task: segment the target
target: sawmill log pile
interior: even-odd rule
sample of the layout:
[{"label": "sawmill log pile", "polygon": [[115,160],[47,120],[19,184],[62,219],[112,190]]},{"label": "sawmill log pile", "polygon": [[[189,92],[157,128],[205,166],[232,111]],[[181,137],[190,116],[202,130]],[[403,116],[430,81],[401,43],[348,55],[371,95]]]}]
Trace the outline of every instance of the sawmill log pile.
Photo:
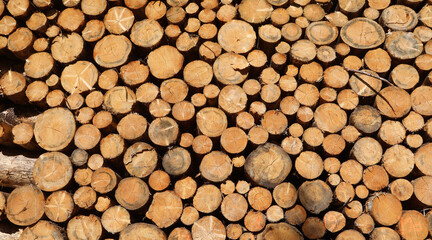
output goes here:
[{"label": "sawmill log pile", "polygon": [[23,230],[19,239],[90,239],[215,240],[232,239],[247,240],[260,239],[412,240],[432,238],[432,16],[432,0],[166,0],[5,0],[0,5],[0,225],[15,225]]}]

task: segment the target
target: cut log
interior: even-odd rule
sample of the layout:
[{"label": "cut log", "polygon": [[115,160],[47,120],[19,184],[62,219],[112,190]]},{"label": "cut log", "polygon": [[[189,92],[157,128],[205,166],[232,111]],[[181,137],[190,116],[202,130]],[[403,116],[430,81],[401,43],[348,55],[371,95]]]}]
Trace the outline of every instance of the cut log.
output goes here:
[{"label": "cut log", "polygon": [[221,206],[221,210],[224,217],[228,220],[234,222],[241,220],[246,214],[248,207],[248,205],[246,199],[241,195],[237,193],[233,193],[228,195],[223,199]]},{"label": "cut log", "polygon": [[34,35],[31,30],[25,27],[21,27],[14,31],[8,38],[8,44],[7,46],[10,51],[17,57],[21,59],[26,59],[33,53],[33,49],[32,48],[34,40],[36,39]]},{"label": "cut log", "polygon": [[72,177],[73,173],[72,165],[70,160],[65,154],[58,152],[49,152],[41,155],[39,157],[36,161],[33,168],[33,177],[36,184],[41,190],[51,192],[59,190],[63,188],[68,184]]},{"label": "cut log", "polygon": [[[96,43],[93,53],[93,57],[96,63],[100,66],[104,68],[110,68],[117,67],[123,65],[127,61],[132,48],[132,44],[128,38],[122,35],[107,35]],[[116,46],[113,50],[112,46]]]},{"label": "cut log", "polygon": [[366,206],[368,212],[369,212],[376,222],[384,226],[390,226],[398,222],[401,217],[402,213],[402,206],[399,200],[393,195],[389,193],[377,193],[377,194],[369,198],[368,203]]},{"label": "cut log", "polygon": [[242,83],[247,77],[249,73],[249,67],[250,65],[246,59],[246,58],[241,55],[234,53],[224,53],[217,57],[213,65],[213,71],[216,78],[219,82],[225,85]]},{"label": "cut log", "polygon": [[277,223],[273,224],[268,224],[262,233],[258,234],[257,238],[258,240],[269,239],[290,238],[288,239],[298,240],[303,239],[303,234],[296,228],[286,223]]},{"label": "cut log", "polygon": [[157,152],[153,147],[146,143],[141,142],[137,142],[129,147],[126,151],[124,155],[123,162],[127,171],[133,176],[143,178],[151,174],[155,169],[158,161]]},{"label": "cut log", "polygon": [[409,211],[404,211],[400,219],[400,220],[396,226],[396,228],[401,237],[407,239],[411,238],[414,239],[425,239],[428,235],[428,223],[424,215],[417,211],[413,210],[407,210]]},{"label": "cut log", "polygon": [[57,23],[60,27],[66,31],[71,32],[77,32],[77,31],[81,30],[84,25],[85,20],[85,16],[83,12],[79,9],[75,8],[65,8],[59,15],[57,19]]},{"label": "cut log", "polygon": [[282,182],[287,176],[291,170],[292,164],[290,159],[286,152],[284,152],[282,148],[274,144],[268,143],[259,147],[250,154],[247,158],[245,166],[245,170],[248,175],[253,181],[262,186],[272,188]]},{"label": "cut log", "polygon": [[320,180],[316,180],[312,181],[306,181],[299,187],[298,191],[299,195],[299,199],[303,206],[310,212],[314,214],[318,214],[328,208],[332,200],[333,194],[329,186],[324,182]]},{"label": "cut log", "polygon": [[151,188],[156,191],[161,191],[166,189],[170,184],[170,179],[169,175],[165,172],[161,170],[157,170],[153,172],[150,174],[148,181],[150,188]]},{"label": "cut log", "polygon": [[[344,42],[351,47],[357,49],[371,49],[376,47],[382,44],[386,38],[385,37],[385,33],[383,29],[379,24],[372,20],[365,18],[354,18],[345,24],[342,28],[340,34],[341,37]],[[347,0],[348,1],[342,1],[348,5],[354,6],[356,5],[347,4],[351,2]]]},{"label": "cut log", "polygon": [[102,214],[101,221],[103,228],[110,233],[114,234],[120,232],[127,227],[130,223],[130,215],[128,211],[124,208],[120,206],[114,206],[109,208]]},{"label": "cut log", "polygon": [[304,223],[302,227],[302,231],[305,236],[310,239],[318,239],[324,237],[326,230],[324,223],[320,218],[316,217],[308,217]]},{"label": "cut log", "polygon": [[314,114],[314,118],[317,124],[318,128],[326,132],[334,133],[338,132],[344,128],[347,122],[347,117],[346,112],[342,110],[339,106],[333,103],[326,103],[321,105],[316,109]]},{"label": "cut log", "polygon": [[327,230],[333,233],[337,232],[341,230],[345,227],[346,221],[346,220],[342,213],[335,211],[330,211],[326,213],[323,218],[324,225]]},{"label": "cut log", "polygon": [[75,217],[70,220],[67,225],[67,235],[69,239],[74,240],[78,240],[84,238],[94,240],[100,239],[103,229],[100,220],[96,215],[90,214],[89,216],[81,215]]},{"label": "cut log", "polygon": [[289,224],[293,225],[298,226],[302,225],[305,220],[306,220],[307,214],[306,210],[300,205],[295,205],[294,207],[290,209],[285,212],[285,219]]},{"label": "cut log", "polygon": [[377,140],[374,139],[369,137],[364,137],[357,140],[357,141],[354,145],[351,151],[352,156],[363,165],[368,166],[376,164],[380,161],[383,153],[382,147]]},{"label": "cut log", "polygon": [[378,133],[379,138],[385,143],[389,145],[393,145],[400,144],[404,140],[406,135],[406,131],[403,125],[398,121],[386,120],[382,125]]},{"label": "cut log", "polygon": [[[256,38],[256,34],[253,29],[251,25],[246,22],[239,20],[233,20],[226,23],[219,29],[218,34],[218,42],[225,51],[230,52],[238,53],[240,54],[249,52],[255,44]],[[242,4],[240,4],[241,9]]]},{"label": "cut log", "polygon": [[397,197],[400,201],[406,201],[410,199],[413,193],[414,189],[412,184],[408,180],[400,178],[401,179],[397,179],[390,184],[390,189],[391,193]]},{"label": "cut log", "polygon": [[225,227],[221,221],[217,218],[213,216],[209,215],[211,216],[205,216],[201,218],[193,224],[191,232],[194,239],[200,240],[209,237],[214,240],[222,240],[226,238],[226,232]]},{"label": "cut log", "polygon": [[66,237],[66,233],[64,229],[57,225],[51,222],[43,220],[41,220],[33,226],[31,228],[27,227],[22,233],[19,239],[35,239],[42,238],[61,239],[65,239]]},{"label": "cut log", "polygon": [[119,6],[115,6],[115,7],[110,8],[104,17],[103,22],[105,26],[106,30],[107,30],[112,34],[122,34],[129,31],[133,24],[135,19],[135,17],[132,11],[127,8]]},{"label": "cut log", "polygon": [[19,226],[27,226],[31,225],[35,223],[43,216],[44,212],[44,205],[45,201],[43,193],[40,189],[33,185],[26,185],[21,187],[15,188],[7,198],[6,211],[6,215],[9,221]]},{"label": "cut log", "polygon": [[120,177],[111,169],[106,167],[102,167],[95,171],[92,176],[91,185],[94,190],[100,193],[104,194],[110,192],[115,189],[115,188],[120,180]]},{"label": "cut log", "polygon": [[106,26],[105,26],[103,21],[98,20],[94,19],[87,22],[85,27],[84,28],[81,35],[86,42],[95,42],[100,40],[105,32]]},{"label": "cut log", "polygon": [[105,93],[103,107],[107,110],[114,114],[126,114],[133,110],[132,109],[136,101],[136,96],[133,91],[129,88],[124,86],[117,86],[113,88],[112,88]]},{"label": "cut log", "polygon": [[195,180],[189,176],[187,177],[177,181],[174,186],[174,190],[177,195],[182,199],[188,199],[192,197],[195,193],[197,188],[197,184]]},{"label": "cut log", "polygon": [[95,204],[97,200],[97,194],[95,190],[88,186],[82,186],[76,190],[73,196],[73,199],[76,206],[82,209],[91,210],[93,209]]},{"label": "cut log", "polygon": [[135,210],[140,209],[148,202],[150,195],[149,189],[146,183],[140,179],[136,177],[128,177],[130,178],[125,178],[120,181],[115,191],[115,196],[116,200],[120,205],[128,210]]},{"label": "cut log", "polygon": [[413,110],[420,114],[424,116],[431,116],[432,114],[431,107],[429,102],[432,91],[432,87],[426,86],[421,86],[417,88],[411,93],[411,102]]},{"label": "cut log", "polygon": [[112,133],[101,139],[99,146],[101,155],[106,159],[112,160],[121,157],[125,150],[125,143],[123,138],[118,134]]},{"label": "cut log", "polygon": [[387,51],[392,58],[400,61],[413,59],[420,55],[423,50],[423,45],[421,41],[411,32],[397,31],[393,32],[386,38],[385,45]]},{"label": "cut log", "polygon": [[422,204],[426,206],[432,206],[430,186],[431,186],[432,178],[431,176],[424,176],[416,179],[412,182],[412,183],[414,190],[414,195],[417,200]]},{"label": "cut log", "polygon": [[273,8],[267,1],[249,0],[242,0],[239,6],[238,7],[238,11],[240,15],[241,18],[246,21],[253,24],[258,24],[263,22],[270,18]]},{"label": "cut log", "polygon": [[155,225],[146,223],[140,223],[135,223],[130,225],[120,232],[119,239],[122,240],[132,240],[138,238],[142,238],[150,236],[152,236],[156,239],[160,240],[167,239],[166,235],[163,230],[162,230]]},{"label": "cut log", "polygon": [[215,186],[210,184],[206,184],[198,188],[194,197],[193,198],[193,206],[199,211],[203,213],[209,213],[213,212],[217,209],[218,209],[222,201],[222,194],[220,190]]},{"label": "cut log", "polygon": [[84,48],[84,40],[79,34],[75,33],[70,33],[72,34],[56,36],[52,42],[51,47],[51,53],[53,58],[57,61],[63,64],[68,64],[75,61],[83,54]]}]

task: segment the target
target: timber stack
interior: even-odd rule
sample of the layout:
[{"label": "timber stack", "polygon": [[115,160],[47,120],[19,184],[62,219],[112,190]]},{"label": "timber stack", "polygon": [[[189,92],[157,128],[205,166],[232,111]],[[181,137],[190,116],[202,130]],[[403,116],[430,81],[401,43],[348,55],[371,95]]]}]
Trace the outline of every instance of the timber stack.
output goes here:
[{"label": "timber stack", "polygon": [[7,0],[0,2],[0,198],[0,225],[11,224],[23,229],[19,239],[91,239],[215,240],[232,239],[334,239],[338,240],[387,239],[432,239],[432,41],[432,0],[174,0]]}]

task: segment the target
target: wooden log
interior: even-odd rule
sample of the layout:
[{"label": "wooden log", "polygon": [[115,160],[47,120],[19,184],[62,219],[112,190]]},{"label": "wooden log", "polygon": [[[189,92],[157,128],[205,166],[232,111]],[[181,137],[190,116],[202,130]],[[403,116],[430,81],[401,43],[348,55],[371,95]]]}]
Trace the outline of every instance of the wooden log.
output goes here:
[{"label": "wooden log", "polygon": [[192,144],[192,148],[194,152],[200,155],[203,155],[208,153],[212,150],[213,146],[213,144],[212,140],[208,137],[204,135],[197,135],[193,140]]},{"label": "wooden log", "polygon": [[110,8],[105,15],[103,21],[104,24],[106,29],[107,30],[112,34],[122,34],[128,32],[131,28],[134,22],[135,18],[134,14],[133,13],[130,9],[120,6],[116,6],[111,8]]},{"label": "wooden log", "polygon": [[332,192],[329,186],[324,182],[320,180],[315,180],[313,181],[306,181],[299,187],[298,191],[299,195],[299,199],[303,206],[310,212],[314,214],[318,214],[328,208],[331,202],[332,198]]},{"label": "wooden log", "polygon": [[106,165],[105,160],[102,156],[103,155],[97,154],[92,154],[88,159],[87,165],[90,169],[94,171]]},{"label": "wooden log", "polygon": [[304,223],[302,227],[302,231],[304,235],[310,239],[317,239],[321,238],[325,235],[326,229],[324,223],[320,218],[316,217],[308,217]]},{"label": "wooden log", "polygon": [[412,181],[412,184],[414,189],[414,193],[415,199],[416,199],[423,205],[427,206],[431,206],[432,205],[432,201],[430,199],[430,192],[429,188],[431,181],[432,183],[432,178],[429,176],[422,176]]},{"label": "wooden log", "polygon": [[126,151],[124,155],[123,162],[127,171],[133,176],[143,178],[149,175],[153,172],[156,167],[158,159],[156,151],[153,147],[146,143],[141,142],[137,142],[130,146]]},{"label": "wooden log", "polygon": [[317,147],[322,145],[324,138],[324,136],[321,130],[315,127],[309,127],[311,128],[307,128],[303,133],[303,140],[306,146],[312,147]]},{"label": "wooden log", "polygon": [[[129,177],[121,180],[118,185],[115,191],[115,197],[117,202],[123,207],[128,210],[136,210],[140,209],[148,202],[150,195],[149,189],[146,183],[140,179],[136,177]],[[135,193],[130,195],[129,192]]]},{"label": "wooden log", "polygon": [[[289,157],[282,149],[282,148],[270,143],[268,143],[259,147],[255,150],[248,156],[246,161],[245,168],[246,172],[251,179],[259,185],[267,187],[272,188],[282,182],[282,180],[286,178],[291,169],[292,165],[291,161]],[[266,169],[266,171],[262,171],[262,169]],[[258,162],[264,160],[264,162]],[[274,167],[279,166],[276,168]]]},{"label": "wooden log", "polygon": [[[240,54],[249,52],[255,44],[256,38],[256,34],[253,29],[251,25],[246,22],[239,20],[233,20],[226,23],[219,29],[218,34],[218,41],[221,46],[225,51],[230,52],[238,53]],[[242,9],[241,4],[239,9]]]},{"label": "wooden log", "polygon": [[346,203],[351,201],[354,199],[355,193],[353,186],[351,184],[344,182],[340,182],[342,183],[338,184],[334,192],[335,197],[338,202],[341,203]]},{"label": "wooden log", "polygon": [[182,199],[188,199],[192,197],[195,193],[197,188],[197,184],[195,180],[189,176],[187,177],[177,181],[174,186],[174,190],[178,196]]},{"label": "wooden log", "polygon": [[234,193],[235,189],[235,185],[236,186],[233,181],[229,180],[227,180],[221,184],[220,187],[221,192],[225,195],[228,195]]},{"label": "wooden log", "polygon": [[217,218],[213,216],[209,215],[211,216],[205,216],[201,218],[193,224],[192,229],[191,231],[194,238],[199,239],[203,239],[207,237],[210,237],[215,240],[222,240],[226,238],[226,232],[225,227],[221,221]]},{"label": "wooden log", "polygon": [[261,240],[266,239],[271,239],[283,237],[286,237],[290,239],[296,240],[303,239],[303,235],[297,228],[286,223],[280,222],[282,223],[267,224],[267,225],[264,230],[264,231],[259,234],[258,233],[257,239]]},{"label": "wooden log", "polygon": [[9,221],[16,225],[21,226],[27,226],[31,225],[35,223],[43,216],[44,212],[44,204],[45,200],[42,191],[34,185],[25,185],[14,189],[8,197],[6,205],[6,215]]},{"label": "wooden log", "polygon": [[419,239],[426,238],[428,235],[428,223],[424,215],[417,211],[413,210],[408,210],[403,212],[401,217],[400,220],[396,226],[396,229],[403,239],[404,238],[409,239],[407,238]]},{"label": "wooden log", "polygon": [[333,233],[337,232],[341,230],[345,227],[346,221],[346,220],[342,213],[335,211],[330,211],[326,213],[325,214],[323,218],[324,225],[327,230]]},{"label": "wooden log", "polygon": [[400,238],[399,234],[394,230],[388,227],[379,227],[374,229],[370,236],[371,236],[371,239],[375,239],[373,240],[385,238],[399,240]]},{"label": "wooden log", "polygon": [[74,202],[76,206],[82,209],[91,210],[93,209],[95,204],[97,200],[97,195],[96,191],[92,188],[88,186],[83,186],[81,187],[80,187],[74,192],[73,197]]},{"label": "wooden log", "polygon": [[200,186],[197,190],[195,195],[193,198],[193,206],[199,211],[203,213],[209,213],[213,212],[217,209],[218,209],[222,201],[222,194],[220,190],[215,186],[211,184],[205,184],[207,185]]},{"label": "wooden log", "polygon": [[351,229],[347,230],[345,230],[336,236],[338,237],[334,238],[337,240],[345,240],[352,239],[361,240],[365,240],[366,238],[359,232],[355,230]]},{"label": "wooden log", "polygon": [[394,180],[391,184],[390,182],[390,189],[391,193],[397,197],[400,201],[406,201],[410,199],[413,193],[414,189],[412,183],[407,180],[402,178]]},{"label": "wooden log", "polygon": [[406,134],[406,130],[405,129],[401,123],[397,121],[387,120],[382,125],[378,133],[379,138],[385,143],[389,145],[393,145],[402,143],[402,142],[405,138]]},{"label": "wooden log", "polygon": [[351,114],[349,120],[350,124],[351,124],[359,130],[364,133],[368,134],[376,132],[381,127],[382,119],[381,121],[381,116],[377,109],[371,106],[367,105],[363,105],[355,108],[353,112]]},{"label": "wooden log", "polygon": [[98,169],[93,173],[91,183],[91,187],[97,192],[104,194],[110,192],[115,189],[115,188],[120,180],[120,177],[111,169],[107,167],[103,167]]},{"label": "wooden log", "polygon": [[64,108],[54,108],[46,111],[37,119],[34,128],[34,132],[35,138],[39,146],[48,151],[57,151],[62,150],[68,146],[72,140],[76,128],[74,118],[72,113],[68,110]]},{"label": "wooden log", "polygon": [[363,177],[363,182],[365,186],[369,189],[373,191],[379,191],[381,190],[389,184],[389,178],[385,168],[377,165],[373,165],[368,167],[364,170]]},{"label": "wooden log", "polygon": [[226,226],[226,237],[229,239],[239,239],[242,234],[243,234],[243,230],[241,225],[236,223],[231,223]]},{"label": "wooden log", "polygon": [[79,58],[84,54],[84,40],[79,34],[75,33],[71,33],[71,34],[55,36],[52,42],[51,47],[51,53],[54,60],[63,64],[68,64],[75,61]]},{"label": "wooden log", "polygon": [[[263,213],[258,211],[250,210],[246,215],[244,219],[244,224],[246,229],[252,232],[259,232],[264,229],[266,221],[265,216]],[[252,233],[252,236],[249,236],[245,239],[251,239],[253,235]]]},{"label": "wooden log", "polygon": [[130,223],[130,215],[128,211],[124,208],[120,206],[117,205],[109,208],[103,213],[101,219],[101,223],[104,229],[108,232],[114,234],[120,232],[127,227]]},{"label": "wooden log", "polygon": [[253,187],[248,193],[248,201],[250,206],[254,209],[258,211],[263,211],[269,208],[272,202],[272,196],[269,190],[266,189],[261,187]]},{"label": "wooden log", "polygon": [[290,224],[296,226],[302,225],[305,220],[307,216],[307,212],[306,211],[302,205],[297,204],[292,208],[286,211],[285,214],[285,220]]},{"label": "wooden log", "polygon": [[26,123],[21,123],[16,125],[12,128],[13,142],[13,143],[18,145],[28,150],[38,150],[39,148],[37,144],[34,139],[33,128],[32,124]]},{"label": "wooden log", "polygon": [[94,42],[98,41],[102,38],[104,33],[106,29],[104,22],[96,19],[94,19],[87,22],[81,34],[83,39],[87,42]]},{"label": "wooden log", "polygon": [[91,177],[93,173],[92,169],[88,168],[80,168],[74,171],[74,179],[77,184],[81,186],[85,186],[90,184],[91,182]]},{"label": "wooden log", "polygon": [[181,147],[178,147],[171,149],[166,152],[162,159],[162,165],[165,171],[169,174],[175,176],[181,175],[185,173],[189,168],[191,163],[191,157],[188,151],[185,149]]},{"label": "wooden log", "polygon": [[369,234],[374,230],[375,224],[373,219],[369,214],[365,213],[364,213],[357,218],[354,223],[356,228],[361,232],[364,234]]},{"label": "wooden log", "polygon": [[[184,57],[178,51],[178,50],[173,47],[165,45],[154,50],[149,54],[147,62],[151,73],[153,76],[159,79],[166,79],[174,76],[180,71],[183,66]],[[163,68],[160,68],[160,66],[171,66],[167,69]],[[166,56],[171,56],[167,59]]]},{"label": "wooden log", "polygon": [[424,116],[430,116],[432,115],[432,111],[429,110],[429,93],[432,92],[432,87],[426,86],[421,86],[417,88],[411,93],[411,103],[413,110],[420,114]]},{"label": "wooden log", "polygon": [[199,214],[197,210],[193,207],[192,206],[188,206],[184,208],[180,219],[183,224],[188,226],[191,225],[199,219]]},{"label": "wooden log", "polygon": [[401,61],[413,59],[420,55],[423,50],[423,45],[419,39],[412,33],[405,32],[401,31],[395,31],[386,38],[385,45],[387,51],[392,58],[396,60]]},{"label": "wooden log", "polygon": [[249,67],[250,65],[246,59],[246,58],[241,55],[234,53],[224,53],[217,57],[213,65],[213,71],[216,78],[219,82],[226,85],[231,84],[238,84],[243,82],[247,78],[249,71]]},{"label": "wooden log", "polygon": [[147,18],[151,19],[158,20],[165,16],[167,7],[165,3],[157,1],[150,1],[145,7],[145,14]]},{"label": "wooden log", "polygon": [[192,240],[192,236],[190,231],[188,229],[184,228],[177,227],[172,231],[171,232],[168,237],[169,240],[179,240],[181,239]]},{"label": "wooden log", "polygon": [[146,223],[139,222],[141,223],[135,223],[130,225],[121,231],[119,236],[121,240],[130,240],[135,239],[141,237],[154,236],[156,240],[157,239],[166,239],[166,235],[163,230],[162,230],[155,225]]},{"label": "wooden log", "polygon": [[356,219],[364,212],[362,203],[360,201],[356,200],[350,202],[343,208],[343,212],[348,218],[352,219]]},{"label": "wooden log", "polygon": [[56,224],[53,223],[48,221],[42,220],[41,220],[31,227],[27,227],[22,233],[19,239],[27,239],[48,238],[66,239],[66,234],[65,230]]},{"label": "wooden log", "polygon": [[0,33],[7,36],[10,35],[16,28],[17,24],[16,20],[12,17],[7,15],[5,16],[3,16],[0,20]]},{"label": "wooden log", "polygon": [[65,154],[58,152],[49,152],[41,155],[39,157],[36,161],[33,168],[33,177],[36,184],[41,190],[51,192],[59,190],[65,187],[69,183],[72,178],[73,172],[72,165],[69,159]]},{"label": "wooden log", "polygon": [[[352,156],[363,165],[368,166],[376,164],[380,161],[383,153],[382,147],[377,140],[374,139],[369,137],[364,137],[360,139],[354,144],[354,145],[351,151]],[[365,151],[365,149],[369,149],[370,150],[369,151]],[[372,149],[374,151],[370,151]]]},{"label": "wooden log", "polygon": [[[386,38],[384,35],[385,33],[383,29],[379,24],[374,21],[367,18],[354,18],[346,23],[342,28],[340,34],[342,40],[348,45],[353,48],[358,49],[371,49],[376,47],[382,44]],[[357,5],[351,5],[354,9],[361,10],[355,6]],[[344,3],[349,5],[349,1],[343,1]],[[360,31],[360,34],[357,32]]]},{"label": "wooden log", "polygon": [[323,170],[323,163],[322,159],[317,153],[310,151],[303,151],[296,159],[295,164],[295,168],[299,175],[307,179],[314,179],[321,175],[321,174]]},{"label": "wooden log", "polygon": [[277,205],[271,205],[266,211],[266,217],[269,222],[278,222],[284,218],[284,213],[282,208]]},{"label": "wooden log", "polygon": [[340,175],[344,181],[351,184],[355,184],[359,183],[362,179],[363,169],[362,165],[357,161],[355,160],[349,160],[347,161],[342,163],[339,171]]},{"label": "wooden log", "polygon": [[347,117],[345,111],[344,111],[337,105],[333,103],[326,103],[321,105],[315,110],[314,114],[314,118],[317,124],[318,128],[326,132],[334,133],[338,132],[343,129],[347,122]]},{"label": "wooden log", "polygon": [[[111,68],[120,66],[124,64],[128,59],[129,55],[131,52],[132,44],[129,39],[122,35],[107,35],[97,42],[94,48],[93,57],[96,63],[100,66],[104,68]],[[108,52],[108,49],[113,45],[118,46],[113,50]]]},{"label": "wooden log", "polygon": [[166,189],[170,184],[170,179],[169,175],[165,172],[161,170],[157,170],[153,172],[150,174],[148,182],[150,187],[151,188],[156,191],[161,191]]},{"label": "wooden log", "polygon": [[233,194],[228,194],[223,200],[221,206],[221,210],[224,217],[228,220],[234,222],[241,220],[246,214],[248,207],[248,205],[246,199],[241,195],[237,193],[231,193]]},{"label": "wooden log", "polygon": [[136,96],[132,90],[130,88],[122,86],[118,86],[113,88],[112,88],[105,93],[104,99],[103,108],[109,111],[114,114],[126,114],[133,110],[132,109],[136,101]]},{"label": "wooden log", "polygon": [[394,177],[405,177],[413,170],[415,162],[414,158],[414,154],[407,148],[401,145],[396,145],[387,149],[384,154],[382,159],[383,165],[388,174]]},{"label": "wooden log", "polygon": [[[116,86],[118,79],[118,73],[113,69],[109,69],[104,71],[99,75],[98,82],[98,86],[103,90],[108,90]],[[138,90],[137,93],[138,95]]]},{"label": "wooden log", "polygon": [[340,11],[336,11],[329,13],[325,15],[325,17],[329,22],[333,24],[339,28],[343,27],[348,21],[348,17],[343,13]]},{"label": "wooden log", "polygon": [[76,32],[80,30],[81,30],[84,25],[85,20],[85,16],[83,12],[79,9],[73,8],[65,8],[59,15],[57,19],[57,25],[63,29],[64,30],[70,32]]},{"label": "wooden log", "polygon": [[417,15],[414,10],[407,6],[399,5],[394,5],[385,9],[382,13],[380,18],[380,22],[386,27],[392,30],[397,31],[410,31],[418,24],[418,19]]},{"label": "wooden log", "polygon": [[67,234],[68,238],[72,240],[76,240],[84,238],[93,239],[100,239],[103,229],[102,225],[98,216],[91,214],[87,216],[85,215],[80,215],[76,216],[69,221],[67,225]]},{"label": "wooden log", "polygon": [[17,29],[14,32],[8,36],[8,44],[7,46],[10,51],[17,57],[21,59],[26,59],[33,53],[33,49],[32,48],[34,40],[36,39],[34,35],[31,31],[31,30],[25,27],[21,27]]},{"label": "wooden log", "polygon": [[369,198],[365,209],[369,212],[376,222],[384,226],[389,226],[394,224],[398,222],[401,217],[402,213],[402,206],[399,200],[393,195],[389,193],[383,193],[381,192]]},{"label": "wooden log", "polygon": [[33,13],[28,19],[27,18],[26,25],[30,30],[35,31],[43,32],[46,30],[47,20],[48,22],[46,15],[40,12],[35,12],[37,13]]},{"label": "wooden log", "polygon": [[288,208],[292,207],[295,203],[297,199],[297,191],[295,187],[292,183],[286,182],[280,184],[275,187],[272,194],[275,201],[280,207],[284,208]]}]

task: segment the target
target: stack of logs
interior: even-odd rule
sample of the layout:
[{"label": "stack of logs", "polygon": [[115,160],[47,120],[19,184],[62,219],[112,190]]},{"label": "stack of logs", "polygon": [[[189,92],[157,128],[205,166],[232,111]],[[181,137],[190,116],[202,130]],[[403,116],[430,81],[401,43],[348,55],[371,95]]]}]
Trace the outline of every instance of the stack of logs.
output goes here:
[{"label": "stack of logs", "polygon": [[0,185],[0,225],[10,222],[24,228],[20,239],[122,239],[216,240],[229,239],[352,239],[427,239],[432,233],[432,113],[432,0],[240,0],[176,0],[158,1],[136,0],[0,0]]}]

